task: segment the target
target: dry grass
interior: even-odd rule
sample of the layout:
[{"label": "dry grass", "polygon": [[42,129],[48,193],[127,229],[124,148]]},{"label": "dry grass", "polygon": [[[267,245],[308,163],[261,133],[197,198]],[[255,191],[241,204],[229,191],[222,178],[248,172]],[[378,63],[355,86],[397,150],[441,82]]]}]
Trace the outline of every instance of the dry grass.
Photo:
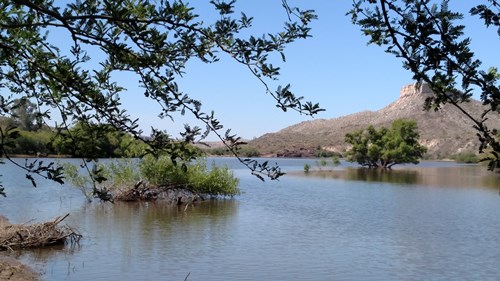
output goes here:
[{"label": "dry grass", "polygon": [[28,225],[26,224],[11,224],[4,219],[0,221],[0,250],[10,250],[23,248],[40,247],[58,244],[63,244],[69,240],[70,243],[77,243],[81,237],[81,235],[75,232],[73,229],[66,225],[61,226],[59,225],[69,214],[62,217],[56,217],[53,221]]}]

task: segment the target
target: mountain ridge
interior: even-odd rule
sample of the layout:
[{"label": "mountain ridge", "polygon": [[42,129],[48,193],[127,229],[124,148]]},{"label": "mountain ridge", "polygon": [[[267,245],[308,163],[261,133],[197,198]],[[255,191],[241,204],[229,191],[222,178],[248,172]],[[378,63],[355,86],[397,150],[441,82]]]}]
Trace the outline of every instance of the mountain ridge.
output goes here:
[{"label": "mountain ridge", "polygon": [[[250,145],[258,149],[264,156],[289,156],[302,157],[313,156],[316,151],[320,149],[344,154],[349,147],[344,140],[344,134],[365,128],[370,125],[377,127],[385,126],[389,127],[395,119],[402,118],[416,120],[420,135],[420,143],[428,148],[428,158],[435,159],[443,159],[462,152],[476,152],[479,144],[472,121],[451,104],[444,104],[439,111],[427,111],[423,109],[426,98],[434,94],[427,85],[410,84],[401,89],[399,98],[382,109],[375,111],[363,111],[330,119],[320,119],[305,121],[285,128],[277,132],[266,134],[249,142]],[[481,116],[485,108],[480,101],[472,99],[460,105],[474,116]],[[489,114],[487,123],[489,127],[500,124],[500,116],[496,114]]]}]

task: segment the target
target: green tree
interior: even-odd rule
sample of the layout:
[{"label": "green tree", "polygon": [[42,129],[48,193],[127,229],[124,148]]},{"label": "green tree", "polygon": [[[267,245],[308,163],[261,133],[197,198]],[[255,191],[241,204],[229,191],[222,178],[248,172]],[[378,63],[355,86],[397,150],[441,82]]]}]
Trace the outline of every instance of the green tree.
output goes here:
[{"label": "green tree", "polygon": [[50,141],[52,136],[53,136],[52,132],[48,131],[43,131],[41,130],[36,132],[28,131],[21,131],[20,136],[14,140],[15,144],[15,148],[9,152],[15,154],[38,155],[42,154],[47,154],[51,153],[47,145]]},{"label": "green tree", "polygon": [[378,130],[371,126],[366,129],[346,134],[345,141],[353,146],[346,153],[346,159],[351,162],[357,162],[358,164],[372,168],[390,168],[397,164],[411,163],[418,164],[420,159],[427,149],[418,143],[419,136],[416,122],[411,120],[398,119],[393,122],[391,128],[382,127]]},{"label": "green tree", "polygon": [[22,99],[17,99],[13,101],[13,105],[10,109],[15,126],[16,126],[22,130],[27,131],[34,131],[41,127],[40,120],[38,117],[38,110],[35,104],[26,98],[20,98]]},{"label": "green tree", "polygon": [[[413,73],[413,78],[420,83],[426,83],[434,91],[434,96],[428,98],[424,108],[438,110],[443,104],[450,104],[458,109],[472,122],[480,141],[479,152],[492,151],[489,161],[489,169],[500,167],[500,143],[495,136],[498,128],[488,128],[485,123],[489,114],[500,114],[500,96],[499,75],[496,67],[483,67],[482,62],[477,59],[471,47],[471,39],[466,36],[463,21],[465,15],[449,10],[449,1],[413,0],[380,0],[376,1],[368,0],[358,0],[353,3],[353,8],[350,12],[353,22],[361,27],[362,33],[369,37],[369,43],[386,47],[386,52],[400,58],[403,63],[403,67]],[[484,21],[485,29],[494,26],[500,29],[500,2],[493,0],[482,0],[483,4],[470,3],[470,16],[476,16]],[[484,113],[479,116],[473,116],[462,107],[461,103],[468,101],[474,92],[479,93],[480,99],[486,107]]]},{"label": "green tree", "polygon": [[[13,101],[11,97],[36,101],[36,107],[50,109],[39,113],[40,119],[46,121],[57,113],[62,121],[57,127],[60,132],[68,130],[72,123],[87,123],[89,128],[101,128],[95,124],[107,124],[147,144],[151,153],[170,155],[173,160],[180,155],[190,153],[189,143],[201,140],[212,133],[221,139],[229,151],[238,157],[237,148],[243,143],[240,138],[225,129],[212,112],[203,110],[201,101],[193,99],[178,87],[176,80],[186,72],[186,64],[193,59],[208,63],[215,63],[224,55],[248,68],[250,74],[262,83],[264,90],[276,100],[277,106],[284,111],[293,110],[312,116],[322,110],[319,105],[305,101],[291,92],[290,85],[273,87],[272,83],[279,78],[280,69],[272,64],[275,56],[285,59],[284,50],[287,45],[297,40],[309,37],[310,24],[316,17],[314,12],[289,6],[286,0],[280,1],[288,19],[280,32],[254,36],[249,29],[253,23],[253,18],[243,13],[239,15],[234,13],[236,1],[212,0],[213,13],[217,15],[213,21],[201,20],[194,7],[183,1],[151,1],[147,0],[127,1],[90,1],[17,0],[9,1],[1,0],[0,5],[0,62],[2,66],[0,87],[12,95],[0,97],[2,113],[10,114],[9,107]],[[138,127],[136,119],[128,114],[121,104],[119,95],[127,89],[113,78],[117,72],[125,72],[136,77],[144,97],[158,103],[161,109],[159,116],[173,119],[175,113],[191,114],[203,124],[205,128],[186,126],[179,139],[173,139],[162,131],[154,129],[151,137],[144,137]],[[254,160],[238,158],[257,176],[262,179],[266,176],[274,180],[283,174],[279,167],[260,164]],[[26,166],[27,174],[40,174],[46,178],[63,180],[59,170],[34,170]],[[17,136],[14,130],[7,129],[0,132],[0,138],[11,138]],[[70,143],[74,142],[71,134],[60,134]],[[57,40],[51,40],[53,32],[59,34]],[[97,174],[93,180],[103,178]],[[6,148],[0,143],[0,151]]]}]

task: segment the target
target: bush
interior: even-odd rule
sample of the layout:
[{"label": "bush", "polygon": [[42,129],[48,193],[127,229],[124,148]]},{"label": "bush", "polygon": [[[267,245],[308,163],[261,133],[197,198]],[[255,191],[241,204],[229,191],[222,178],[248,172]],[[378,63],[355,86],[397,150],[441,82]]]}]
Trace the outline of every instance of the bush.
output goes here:
[{"label": "bush", "polygon": [[304,164],[304,173],[307,174],[310,172],[310,165],[308,164]]},{"label": "bush", "polygon": [[471,152],[463,152],[458,154],[457,154],[452,157],[456,162],[463,163],[477,163],[479,162],[479,158],[478,157],[475,153]]},{"label": "bush", "polygon": [[70,163],[59,163],[59,166],[63,166],[65,174],[65,178],[75,187],[79,189],[84,195],[87,201],[91,202],[92,198],[92,193],[93,187],[92,182],[88,174],[81,173],[80,169],[81,169],[79,165],[75,165]]},{"label": "bush", "polygon": [[235,178],[231,170],[226,167],[218,167],[213,164],[209,171],[205,161],[200,160],[196,163],[192,164],[188,163],[178,163],[175,165],[170,158],[165,156],[157,158],[150,156],[146,156],[142,161],[140,166],[142,178],[152,185],[182,186],[194,191],[215,196],[234,196],[239,194],[239,190],[237,187],[239,180]]},{"label": "bush", "polygon": [[141,161],[140,166],[140,172],[141,178],[148,182],[149,184],[154,185],[181,185],[187,183],[187,165],[183,163],[175,165],[169,157],[163,156],[156,158],[150,155],[146,155]]},{"label": "bush", "polygon": [[113,184],[108,188],[114,189],[115,188],[126,187],[132,183],[136,183],[141,180],[141,175],[137,168],[132,159],[128,158],[122,158],[124,159],[114,160],[107,164],[102,164],[98,167],[104,171],[104,175],[107,179],[109,183],[110,182]]},{"label": "bush", "polygon": [[243,146],[239,151],[240,155],[242,155],[245,157],[258,157],[260,156],[260,152],[257,148],[248,146]]},{"label": "bush", "polygon": [[[101,184],[109,189],[120,189],[124,191],[134,188],[139,181],[143,181],[143,183],[154,187],[173,187],[184,188],[199,193],[206,194],[212,196],[233,196],[241,194],[238,188],[239,181],[228,167],[218,167],[213,164],[209,170],[205,161],[199,161],[195,163],[188,163],[180,162],[174,164],[169,157],[163,156],[156,158],[150,155],[141,159],[138,165],[131,159],[126,159],[114,160],[109,163],[99,165],[99,169],[103,171],[103,175],[107,180]],[[77,165],[66,164],[65,169],[67,173],[67,177],[71,183],[82,191],[89,200],[92,192],[92,184],[88,176],[84,177],[79,173],[79,169]]]},{"label": "bush", "polygon": [[201,193],[209,194],[213,196],[233,196],[241,194],[238,188],[237,188],[239,181],[228,167],[217,167],[214,163],[209,171],[204,160],[188,167],[187,172],[188,185],[194,190]]}]

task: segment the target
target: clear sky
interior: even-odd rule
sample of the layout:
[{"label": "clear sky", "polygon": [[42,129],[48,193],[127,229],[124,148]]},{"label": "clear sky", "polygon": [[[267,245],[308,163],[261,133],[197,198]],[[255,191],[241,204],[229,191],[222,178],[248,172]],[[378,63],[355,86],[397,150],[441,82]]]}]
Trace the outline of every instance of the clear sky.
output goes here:
[{"label": "clear sky", "polygon": [[[397,99],[401,88],[412,82],[410,73],[402,68],[401,62],[393,56],[385,53],[382,47],[366,45],[367,39],[345,14],[350,9],[352,0],[289,0],[290,5],[315,10],[319,18],[312,25],[312,38],[295,42],[285,50],[287,61],[284,63],[276,62],[281,68],[281,77],[279,81],[269,83],[273,90],[280,84],[285,85],[291,82],[293,92],[321,105],[326,111],[314,117],[328,119],[366,110],[378,110]],[[244,138],[251,139],[269,132],[275,132],[286,127],[312,118],[291,111],[286,113],[275,107],[274,99],[266,94],[263,86],[247,69],[221,54],[221,62],[208,65],[195,60],[189,63],[184,77],[178,81],[181,90],[202,101],[205,112],[213,110],[223,125]],[[166,130],[175,135],[182,128],[184,123],[196,124],[190,116],[175,116],[175,124],[167,119],[158,119],[159,108],[145,98],[140,91],[131,91],[121,95],[125,107],[131,115],[140,119],[140,126],[148,133],[150,125]],[[255,17],[253,32],[257,35],[278,30],[284,19],[285,13],[279,0],[238,0],[237,5],[249,16]],[[473,47],[486,68],[495,65],[499,65],[500,57],[498,50],[499,38],[494,28],[485,29],[478,18],[469,18],[465,22],[468,34],[473,40]],[[473,4],[481,1],[452,0],[449,8],[457,8],[466,13]],[[200,1],[190,1],[199,5],[196,11],[208,19],[213,13],[213,9]],[[208,140],[216,140],[213,135]]]}]

